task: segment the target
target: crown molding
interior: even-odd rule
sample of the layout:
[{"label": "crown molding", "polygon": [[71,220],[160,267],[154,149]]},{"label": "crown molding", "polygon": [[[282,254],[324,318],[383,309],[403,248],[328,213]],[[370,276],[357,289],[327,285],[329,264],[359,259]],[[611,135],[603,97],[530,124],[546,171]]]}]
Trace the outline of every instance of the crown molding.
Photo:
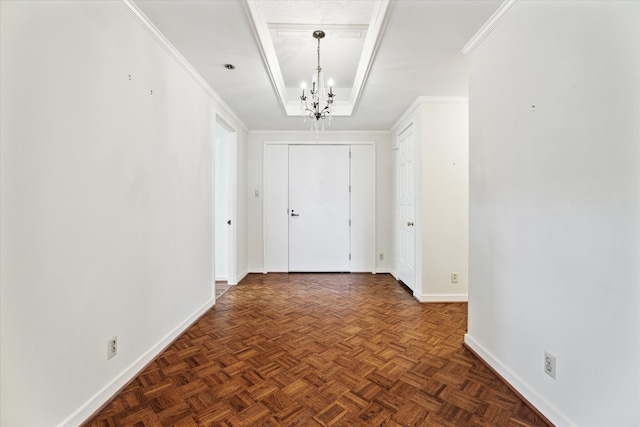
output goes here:
[{"label": "crown molding", "polygon": [[287,90],[284,81],[268,26],[259,6],[258,0],[244,0],[243,3],[251,25],[259,50],[264,62],[273,87],[280,102],[281,107],[284,113],[287,114]]},{"label": "crown molding", "polygon": [[461,50],[464,55],[468,55],[472,53],[475,48],[480,45],[483,40],[492,32],[507,14],[520,0],[506,0],[480,29]]},{"label": "crown molding", "polygon": [[176,62],[215,102],[223,111],[219,114],[229,118],[240,127],[247,133],[248,129],[242,120],[237,115],[222,99],[211,87],[206,81],[184,57],[180,53],[140,9],[130,0],[116,0],[136,21]]},{"label": "crown molding", "polygon": [[[368,30],[369,26],[365,24],[322,24],[322,28],[325,33],[334,37],[342,38],[344,36],[340,33],[359,32],[365,32]],[[308,24],[286,23],[267,23],[268,28],[271,30],[288,32],[289,31],[295,32],[304,31],[306,36],[314,31],[318,26],[318,24]]]},{"label": "crown molding", "polygon": [[[372,135],[370,134],[379,135],[389,135],[391,131],[383,130],[325,130],[320,134],[337,135],[339,134],[344,135],[365,135],[363,134]],[[248,135],[270,135],[277,134],[288,135],[311,134],[315,139],[315,132],[311,132],[308,130],[250,130]]]},{"label": "crown molding", "polygon": [[455,97],[433,96],[421,96],[416,99],[416,102],[423,104],[468,104],[468,97]]},{"label": "crown molding", "polygon": [[351,107],[350,116],[356,108],[361,96],[363,89],[379,47],[390,16],[393,3],[392,0],[383,0],[376,3],[372,19],[370,23],[357,70],[355,76],[350,99]]}]

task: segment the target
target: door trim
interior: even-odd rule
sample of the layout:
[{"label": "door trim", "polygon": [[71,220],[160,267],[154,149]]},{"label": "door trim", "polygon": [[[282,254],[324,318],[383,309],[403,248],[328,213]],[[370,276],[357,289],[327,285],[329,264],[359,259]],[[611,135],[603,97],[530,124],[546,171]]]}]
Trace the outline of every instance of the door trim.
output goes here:
[{"label": "door trim", "polygon": [[[413,162],[414,198],[413,202],[414,208],[414,220],[415,224],[414,237],[414,249],[413,278],[414,282],[412,291],[415,298],[422,294],[422,206],[421,201],[422,197],[421,164],[421,145],[420,141],[422,140],[421,130],[416,120],[410,120],[403,126],[396,131],[393,137],[394,154],[398,148],[397,145],[399,137],[405,132],[412,128],[414,141],[413,148]],[[397,211],[398,195],[396,194],[397,188],[398,173],[396,161],[394,161],[394,186],[393,239],[395,252],[399,250],[397,246],[398,236],[397,226],[398,222]],[[398,280],[400,280],[398,272],[397,258],[394,252],[393,276]]]},{"label": "door trim", "polygon": [[[377,188],[375,179],[377,167],[377,145],[375,141],[347,141],[343,140],[335,141],[319,141],[315,140],[305,141],[294,140],[290,141],[273,140],[273,141],[263,141],[262,160],[262,180],[263,186],[261,195],[266,196],[265,185],[267,178],[267,168],[265,163],[266,151],[268,146],[275,145],[344,145],[352,146],[359,145],[368,145],[372,146],[373,152],[373,172],[374,178],[372,181],[372,200],[373,210],[372,214],[373,224],[372,235],[373,245],[371,258],[371,273],[376,275],[377,269],[376,267],[377,263],[376,253],[377,247],[377,227],[376,223],[377,199],[376,194]],[[267,241],[266,237],[267,233],[267,222],[265,204],[265,196],[262,199],[262,271],[264,275],[268,273],[265,261],[265,256],[267,249]]]},{"label": "door trim", "polygon": [[[230,286],[238,284],[237,269],[237,227],[238,223],[237,218],[237,195],[238,191],[237,186],[237,131],[223,119],[220,115],[215,114],[216,124],[218,124],[228,132],[229,143],[231,146],[229,152],[229,202],[229,210],[228,214],[231,221],[229,236],[227,282]],[[212,202],[212,220],[213,270],[212,268],[214,292],[215,295],[215,193],[213,193]],[[215,191],[215,159],[212,168],[212,177],[213,185],[212,190]],[[215,144],[216,134],[214,125],[212,150],[213,148],[212,158],[215,154]]]}]

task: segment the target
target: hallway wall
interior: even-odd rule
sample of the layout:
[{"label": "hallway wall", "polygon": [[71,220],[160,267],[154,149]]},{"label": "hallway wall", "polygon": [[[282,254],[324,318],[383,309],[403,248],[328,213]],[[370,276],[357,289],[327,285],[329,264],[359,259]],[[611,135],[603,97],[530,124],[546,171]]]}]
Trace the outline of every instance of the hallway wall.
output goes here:
[{"label": "hallway wall", "polygon": [[[470,55],[470,172],[469,327],[466,341],[557,426],[640,426],[640,174],[640,2],[539,2],[519,1]],[[556,379],[544,373],[545,350],[556,357]]]},{"label": "hallway wall", "polygon": [[[1,7],[1,227],[0,282],[1,320],[0,370],[2,379],[0,424],[8,426],[78,425],[214,302],[212,251],[212,146],[216,113],[240,130],[238,156],[246,156],[246,131],[174,54],[161,45],[119,2],[2,2]],[[107,339],[118,336],[118,355],[107,361]],[[239,220],[246,224],[246,192],[242,189]],[[246,189],[246,164],[238,166],[239,185]],[[246,255],[239,256],[239,271],[246,271]],[[240,249],[246,253],[246,231],[242,230]]]}]

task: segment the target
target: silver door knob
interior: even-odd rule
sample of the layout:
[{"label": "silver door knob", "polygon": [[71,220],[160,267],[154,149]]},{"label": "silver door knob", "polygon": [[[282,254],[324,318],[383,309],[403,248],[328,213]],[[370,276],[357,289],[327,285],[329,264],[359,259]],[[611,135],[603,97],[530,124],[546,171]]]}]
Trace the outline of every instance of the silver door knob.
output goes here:
[{"label": "silver door knob", "polygon": [[414,226],[414,222],[407,222],[407,226]]}]

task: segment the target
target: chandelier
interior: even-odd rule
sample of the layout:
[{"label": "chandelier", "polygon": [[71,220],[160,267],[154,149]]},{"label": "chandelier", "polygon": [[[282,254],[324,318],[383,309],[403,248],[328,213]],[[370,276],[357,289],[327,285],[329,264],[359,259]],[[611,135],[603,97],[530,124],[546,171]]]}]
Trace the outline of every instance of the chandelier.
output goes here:
[{"label": "chandelier", "polygon": [[308,116],[312,121],[312,128],[318,133],[319,129],[318,124],[321,123],[322,130],[324,130],[324,120],[328,117],[331,121],[331,114],[335,112],[334,99],[334,94],[332,88],[333,82],[329,79],[329,92],[325,92],[325,86],[322,71],[320,64],[320,40],[325,37],[324,31],[318,30],[313,32],[313,37],[318,40],[317,54],[318,60],[318,65],[312,76],[312,84],[309,97],[305,95],[306,84],[302,83],[302,95],[300,96],[301,104],[301,113],[305,121]]}]

